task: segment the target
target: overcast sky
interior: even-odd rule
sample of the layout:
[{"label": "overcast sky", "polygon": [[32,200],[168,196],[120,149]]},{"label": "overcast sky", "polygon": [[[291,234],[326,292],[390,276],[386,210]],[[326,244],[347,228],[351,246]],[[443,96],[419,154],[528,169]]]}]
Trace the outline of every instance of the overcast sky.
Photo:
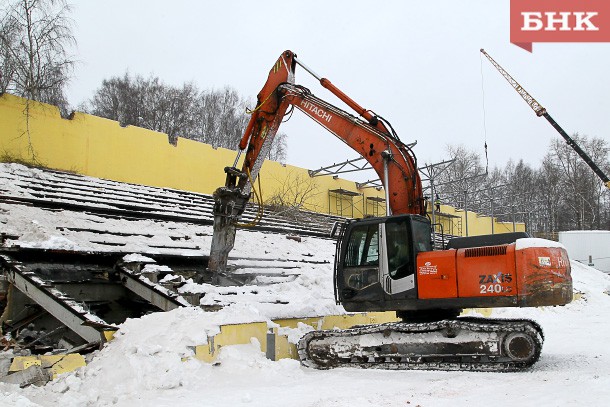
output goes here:
[{"label": "overcast sky", "polygon": [[[362,105],[388,119],[404,142],[418,141],[415,150],[419,164],[436,162],[447,158],[447,144],[461,144],[484,155],[484,141],[488,143],[490,166],[504,166],[509,159],[526,161],[537,167],[552,140],[560,137],[546,120],[537,116],[487,60],[481,61],[479,49],[484,48],[539,101],[569,134],[577,132],[610,140],[610,44],[535,44],[532,54],[509,43],[509,0],[433,1],[367,1],[295,0],[238,1],[82,0],[73,2],[74,33],[78,42],[76,54],[80,62],[68,92],[70,104],[76,105],[90,98],[104,79],[126,73],[157,76],[167,83],[178,86],[191,80],[201,89],[219,89],[227,85],[253,100],[265,81],[269,70],[282,51],[289,49],[318,74],[328,79]],[[357,157],[355,153],[305,116],[297,112],[279,130],[288,134],[288,163],[312,169]],[[309,87],[313,93],[329,102],[342,106],[307,73],[297,66],[296,83]],[[486,133],[483,124],[484,108],[486,113]]]}]

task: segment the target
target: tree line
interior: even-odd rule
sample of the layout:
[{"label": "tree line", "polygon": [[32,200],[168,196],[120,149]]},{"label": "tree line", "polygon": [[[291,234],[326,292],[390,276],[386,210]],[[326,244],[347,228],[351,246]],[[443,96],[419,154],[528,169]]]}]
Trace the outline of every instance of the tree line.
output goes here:
[{"label": "tree line", "polygon": [[[250,103],[228,86],[219,90],[199,90],[195,84],[188,82],[180,86],[170,86],[156,76],[126,75],[105,79],[91,98],[80,106],[80,110],[99,116],[118,121],[124,126],[132,125],[166,133],[170,143],[176,145],[179,137],[190,139],[225,148],[236,150],[249,119],[245,108]],[[6,92],[26,98],[58,106],[65,117],[70,113],[70,107],[65,95],[65,89],[71,77],[76,62],[69,51],[77,43],[72,33],[72,22],[69,17],[70,7],[65,0],[0,0],[0,95]],[[278,161],[284,161],[286,157],[286,134],[278,133],[275,138],[268,158]]]},{"label": "tree line", "polygon": [[[560,231],[580,229],[589,230],[610,230],[610,193],[603,183],[576,152],[561,139],[551,141],[548,151],[537,168],[521,160],[517,162],[510,161],[502,168],[497,167],[488,172],[483,165],[480,155],[461,146],[449,146],[448,156],[455,161],[433,181],[437,184],[436,190],[441,200],[456,207],[483,214],[497,216],[500,220],[508,222],[525,222],[528,231],[553,234]],[[606,174],[610,174],[609,146],[608,142],[600,138],[574,134],[572,138]]]}]

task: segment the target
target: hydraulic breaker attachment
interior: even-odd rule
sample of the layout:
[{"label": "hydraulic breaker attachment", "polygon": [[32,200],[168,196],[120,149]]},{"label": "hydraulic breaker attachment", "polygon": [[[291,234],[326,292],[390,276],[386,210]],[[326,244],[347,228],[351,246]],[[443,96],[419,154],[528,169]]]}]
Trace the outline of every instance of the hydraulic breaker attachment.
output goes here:
[{"label": "hydraulic breaker attachment", "polygon": [[240,188],[236,186],[238,178],[242,178],[246,176],[245,174],[233,167],[226,167],[225,170],[227,177],[226,186],[218,188],[213,195],[215,202],[213,211],[214,217],[214,224],[212,242],[207,270],[210,275],[212,284],[219,284],[220,276],[226,272],[228,255],[234,246],[236,229],[236,225],[250,197],[250,194],[244,194]]}]

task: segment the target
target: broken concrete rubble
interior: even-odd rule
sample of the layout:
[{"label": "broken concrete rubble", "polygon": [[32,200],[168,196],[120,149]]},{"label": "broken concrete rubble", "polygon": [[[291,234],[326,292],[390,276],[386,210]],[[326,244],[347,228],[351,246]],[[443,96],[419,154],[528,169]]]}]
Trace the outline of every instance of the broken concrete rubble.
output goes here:
[{"label": "broken concrete rubble", "polygon": [[32,365],[24,370],[10,373],[4,376],[0,376],[0,382],[16,384],[23,388],[32,385],[41,386],[47,383],[51,380],[52,376],[48,369],[44,369],[39,365]]}]

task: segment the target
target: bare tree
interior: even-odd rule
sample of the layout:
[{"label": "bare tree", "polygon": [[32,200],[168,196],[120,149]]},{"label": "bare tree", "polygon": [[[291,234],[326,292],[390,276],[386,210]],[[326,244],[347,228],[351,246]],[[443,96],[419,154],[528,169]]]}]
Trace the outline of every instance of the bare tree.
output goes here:
[{"label": "bare tree", "polygon": [[138,100],[139,96],[135,88],[131,83],[132,81],[127,72],[123,78],[115,77],[107,80],[103,80],[101,87],[95,93],[86,109],[88,112],[98,116],[118,121],[123,125],[137,125],[139,115],[138,110],[140,104]]},{"label": "bare tree", "polygon": [[64,115],[68,113],[68,104],[64,92],[64,88],[70,78],[75,62],[69,54],[70,47],[75,45],[75,40],[72,34],[71,21],[68,16],[71,7],[63,0],[7,0],[2,2],[2,8],[0,12],[0,42],[2,46],[0,68],[0,91],[7,92],[30,99],[57,105]]},{"label": "bare tree", "polygon": [[197,125],[194,138],[212,145],[215,147],[221,147],[236,150],[246,128],[249,118],[246,114],[246,103],[235,90],[229,87],[226,87],[219,91],[212,90],[200,93],[197,116],[196,121]]},{"label": "bare tree", "polygon": [[484,168],[481,164],[481,159],[479,154],[468,150],[464,145],[452,146],[447,146],[448,159],[455,160],[452,165],[448,167],[447,171],[444,171],[435,182],[438,185],[437,190],[442,199],[448,203],[458,206],[462,206],[464,193],[467,192],[469,196],[469,200],[473,200],[476,196],[477,191],[481,189],[481,184],[483,181],[480,176],[485,174]]},{"label": "bare tree", "polygon": [[306,207],[314,210],[313,200],[318,196],[320,192],[313,178],[299,174],[290,171],[279,181],[279,186],[272,195],[265,200],[265,204],[276,213],[294,220],[303,220],[303,211]]},{"label": "bare tree", "polygon": [[558,221],[562,199],[561,170],[549,152],[544,158],[538,171],[537,184],[539,203],[536,214],[537,223],[534,230],[546,233],[554,233],[558,231]]},{"label": "bare tree", "polygon": [[271,149],[269,153],[269,159],[275,161],[279,162],[284,163],[287,155],[287,135],[282,132],[278,132],[275,136]]},{"label": "bare tree", "polygon": [[[127,73],[122,77],[115,77],[105,80],[89,102],[89,106],[85,109],[92,114],[118,121],[123,125],[132,125],[146,128],[168,134],[170,143],[176,144],[178,136],[207,143],[213,146],[236,150],[250,118],[246,113],[246,103],[233,88],[227,87],[220,90],[199,91],[196,85],[189,83],[176,87],[165,84],[157,77],[144,78],[138,75],[132,77]],[[270,159],[284,161],[286,154],[286,138],[284,134],[280,134],[275,137]]]},{"label": "bare tree", "polygon": [[8,18],[5,14],[0,21],[0,95],[8,91],[12,83],[12,79],[15,73],[16,67],[15,68],[16,62],[13,57],[11,50],[17,48],[18,32],[15,20]]},{"label": "bare tree", "polygon": [[[599,228],[604,222],[601,218],[604,213],[602,206],[608,193],[602,182],[576,153],[573,149],[566,144],[558,140],[554,140],[551,144],[551,150],[549,157],[555,164],[561,174],[560,181],[562,195],[560,200],[561,204],[558,220],[558,227],[563,230],[574,229],[588,229]],[[572,137],[589,155],[593,161],[603,168],[608,168],[608,145],[606,141],[596,138],[591,139],[575,134]]]},{"label": "bare tree", "polygon": [[516,164],[510,159],[503,172],[504,182],[504,186],[501,190],[501,210],[504,214],[499,218],[506,221],[516,221],[525,222],[528,232],[533,227],[532,220],[537,218],[535,215],[539,206],[538,177],[538,172],[521,159]]}]

